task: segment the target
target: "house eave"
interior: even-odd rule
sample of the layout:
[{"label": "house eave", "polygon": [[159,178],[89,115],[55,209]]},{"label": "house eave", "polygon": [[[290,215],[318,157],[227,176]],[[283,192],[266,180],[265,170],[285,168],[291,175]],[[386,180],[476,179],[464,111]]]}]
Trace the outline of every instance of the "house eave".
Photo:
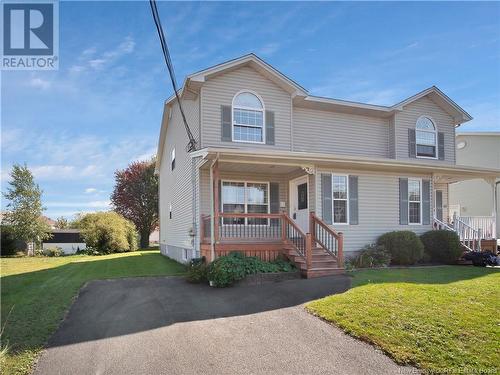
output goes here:
[{"label": "house eave", "polygon": [[390,159],[332,154],[252,149],[210,148],[205,148],[189,154],[193,157],[202,157],[209,160],[217,159],[222,162],[245,162],[250,163],[255,162],[277,164],[295,164],[299,166],[308,166],[313,164],[318,168],[330,168],[334,167],[339,169],[344,168],[405,173],[425,173],[431,175],[439,175],[454,176],[461,179],[479,178],[488,179],[493,179],[500,178],[500,169],[495,169],[456,165],[427,164]]}]

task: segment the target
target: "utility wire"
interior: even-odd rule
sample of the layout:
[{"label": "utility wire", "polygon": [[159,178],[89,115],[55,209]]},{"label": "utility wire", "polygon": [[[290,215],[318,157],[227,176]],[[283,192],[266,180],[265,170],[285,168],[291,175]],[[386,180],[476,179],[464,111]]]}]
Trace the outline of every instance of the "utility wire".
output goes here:
[{"label": "utility wire", "polygon": [[179,102],[179,107],[183,121],[189,140],[186,150],[189,152],[196,150],[196,141],[189,127],[182,105],[178,92],[174,69],[173,65],[166,40],[164,34],[162,27],[155,0],[151,0],[149,1],[153,17],[157,30],[161,45],[162,50],[168,70],[171,81],[178,104]]}]

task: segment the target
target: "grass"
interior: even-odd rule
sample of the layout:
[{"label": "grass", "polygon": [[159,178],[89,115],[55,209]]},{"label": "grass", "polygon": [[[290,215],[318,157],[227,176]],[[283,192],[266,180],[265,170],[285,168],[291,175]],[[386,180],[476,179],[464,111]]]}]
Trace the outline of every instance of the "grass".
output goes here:
[{"label": "grass", "polygon": [[307,309],[322,318],[338,326],[351,335],[376,345],[400,363],[414,365],[429,373],[467,373],[471,368],[474,374],[483,371],[490,373],[497,373],[500,362],[500,319],[498,313],[500,306],[500,271],[496,269],[458,266],[444,266],[442,267],[403,269],[366,270],[353,272],[353,288],[345,293],[331,296],[309,303]]},{"label": "grass", "polygon": [[36,257],[14,258],[0,258],[1,292],[1,323],[0,327],[4,327],[0,352],[8,345],[8,350],[2,357],[2,374],[30,374],[34,362],[50,335],[55,331],[78,292],[85,282],[97,279],[127,277],[177,275],[185,272],[185,266],[160,255],[159,251],[137,251],[137,252],[114,254],[102,256],[94,256],[78,255],[55,258]]}]

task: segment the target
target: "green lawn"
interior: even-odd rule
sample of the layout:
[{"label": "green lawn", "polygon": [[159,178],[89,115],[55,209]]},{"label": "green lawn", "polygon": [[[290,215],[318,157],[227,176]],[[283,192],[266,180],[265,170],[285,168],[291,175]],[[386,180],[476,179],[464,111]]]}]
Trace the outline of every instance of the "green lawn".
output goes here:
[{"label": "green lawn", "polygon": [[374,344],[379,347],[400,363],[414,365],[429,372],[448,372],[472,369],[476,372],[481,369],[485,373],[497,373],[500,362],[500,270],[474,267],[456,266],[444,266],[442,267],[401,269],[367,270],[353,272],[353,288],[345,293],[331,296],[310,303],[306,306],[311,312],[333,323],[352,335]]},{"label": "green lawn", "polygon": [[2,327],[12,307],[12,312],[8,318],[2,338],[2,344],[8,343],[9,351],[1,365],[3,374],[26,374],[30,372],[33,363],[46,341],[56,329],[78,291],[85,282],[96,279],[143,276],[177,275],[184,273],[184,266],[160,255],[159,251],[137,251],[137,252],[97,256],[76,255],[57,258],[38,257],[34,258],[0,258],[1,292],[1,321]]}]

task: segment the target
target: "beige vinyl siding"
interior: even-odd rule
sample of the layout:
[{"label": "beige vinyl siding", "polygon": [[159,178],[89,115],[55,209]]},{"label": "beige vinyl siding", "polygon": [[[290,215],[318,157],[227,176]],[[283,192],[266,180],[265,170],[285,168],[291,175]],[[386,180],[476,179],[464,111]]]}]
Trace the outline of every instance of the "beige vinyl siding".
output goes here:
[{"label": "beige vinyl siding", "polygon": [[388,157],[392,159],[396,159],[396,139],[395,120],[395,116],[392,116],[389,120],[389,131],[388,129],[389,135],[389,148]]},{"label": "beige vinyl siding", "polygon": [[300,108],[293,108],[293,151],[314,152],[381,157],[388,157],[389,141],[389,127],[388,120],[372,117]]},{"label": "beige vinyl siding", "polygon": [[[196,183],[196,170],[192,168],[196,162],[186,153],[186,147],[188,140],[179,109],[178,103],[174,103],[171,117],[166,134],[159,176],[160,184],[160,244],[192,249],[193,245],[189,232],[193,225],[193,213],[196,209],[195,205]],[[198,100],[183,100],[183,108],[195,138],[199,138],[198,125],[199,121]],[[176,160],[175,170],[171,172],[171,150],[175,146]],[[169,207],[172,203],[172,219],[169,219]]]},{"label": "beige vinyl siding", "polygon": [[[426,164],[430,163],[447,164],[455,164],[455,129],[453,123],[452,117],[448,114],[428,97],[424,97],[411,103],[404,107],[403,111],[396,114],[395,124],[396,134],[396,158]],[[408,129],[411,128],[415,129],[416,121],[421,116],[429,116],[435,123],[438,132],[443,132],[445,139],[445,160],[439,160],[420,158],[409,158],[408,143]]]},{"label": "beige vinyl siding", "polygon": [[[382,234],[390,231],[399,230],[411,230],[419,234],[432,229],[432,225],[399,225],[399,177],[411,177],[431,179],[431,176],[421,175],[409,175],[385,174],[373,172],[345,170],[318,170],[316,176],[316,210],[319,217],[322,217],[321,192],[321,173],[330,173],[349,174],[358,176],[358,193],[359,225],[343,225],[335,224],[331,226],[336,231],[344,233],[344,244],[346,253],[360,250],[365,245],[376,242],[377,238]],[[431,196],[431,208],[433,205],[433,199]]]},{"label": "beige vinyl siding", "polygon": [[[201,90],[202,143],[202,147],[226,147],[275,149],[290,150],[291,146],[291,96],[271,81],[265,78],[250,67],[243,67],[206,80]],[[250,90],[258,94],[262,99],[266,110],[273,111],[275,116],[275,145],[269,145],[254,143],[232,142],[222,142],[221,137],[221,105],[231,105],[233,97],[241,90]]]}]

